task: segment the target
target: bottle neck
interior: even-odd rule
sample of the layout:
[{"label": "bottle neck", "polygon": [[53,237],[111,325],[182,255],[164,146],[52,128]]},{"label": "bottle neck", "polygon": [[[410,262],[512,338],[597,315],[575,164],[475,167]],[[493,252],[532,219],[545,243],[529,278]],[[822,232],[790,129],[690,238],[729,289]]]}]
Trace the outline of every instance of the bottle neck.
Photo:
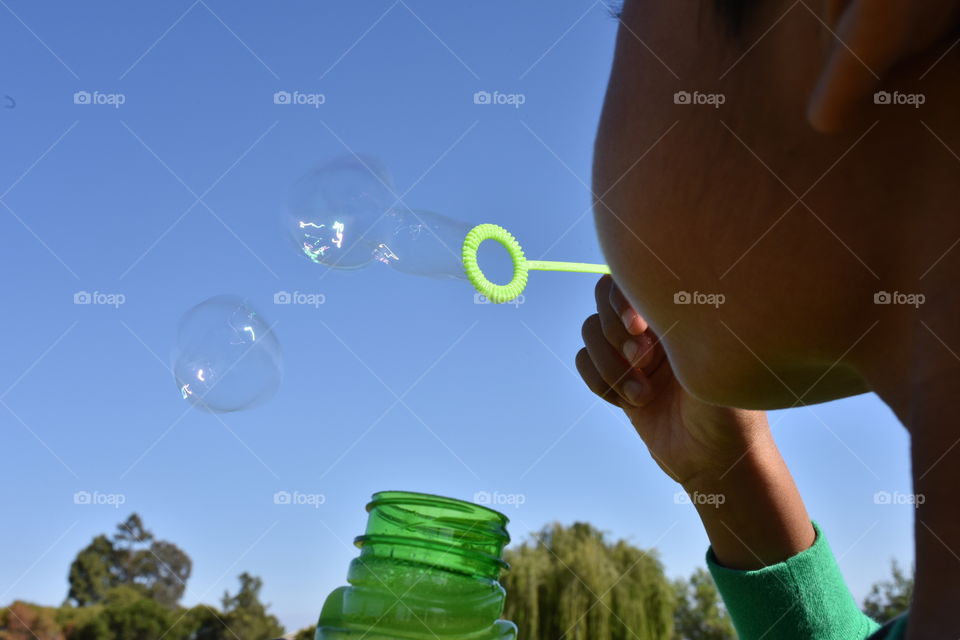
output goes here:
[{"label": "bottle neck", "polygon": [[502,559],[503,549],[509,541],[506,516],[482,506],[449,498],[418,493],[389,491],[375,494],[367,507],[369,517],[365,534],[356,538],[355,543],[361,550],[361,557],[391,558],[396,561],[449,571],[495,581],[507,565]]}]

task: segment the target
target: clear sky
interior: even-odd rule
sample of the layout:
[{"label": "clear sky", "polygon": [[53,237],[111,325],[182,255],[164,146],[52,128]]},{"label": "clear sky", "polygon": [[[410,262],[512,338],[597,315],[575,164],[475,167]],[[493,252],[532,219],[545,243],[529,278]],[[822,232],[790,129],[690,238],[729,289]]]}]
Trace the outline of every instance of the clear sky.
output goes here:
[{"label": "clear sky", "polygon": [[[0,490],[4,515],[0,533],[0,599],[57,604],[66,596],[68,566],[78,550],[136,510],[156,534],[181,546],[195,562],[184,603],[215,602],[244,569],[264,578],[264,597],[289,629],[313,623],[326,593],[343,582],[369,494],[382,489],[420,490],[468,499],[483,491],[504,501],[515,541],[551,521],[586,521],[644,547],[656,545],[671,577],[702,564],[707,542],[692,507],[674,502],[678,488],[659,471],[626,421],[589,393],[573,370],[582,320],[594,311],[592,275],[535,273],[520,306],[477,305],[468,284],[407,276],[378,265],[356,272],[329,272],[295,254],[279,228],[289,187],[312,164],[354,151],[376,155],[390,168],[405,203],[475,223],[494,221],[510,228],[533,258],[602,262],[589,211],[592,142],[608,74],[616,26],[600,1],[450,3],[426,0],[248,3],[206,0],[154,3],[1,1],[0,6],[0,98],[0,124],[0,284],[3,357],[0,363]],[[890,412],[873,395],[772,415],[776,435],[813,515],[824,527],[857,599],[889,572],[888,558],[912,562],[912,507],[874,503],[876,491],[909,493],[907,439]],[[272,401],[252,411],[218,416],[186,410],[168,369],[178,320],[189,307],[222,292],[247,296],[275,326],[285,357],[285,382]],[[324,294],[319,306],[273,304],[277,291]],[[322,106],[273,103],[276,91],[324,94]],[[323,494],[320,506],[274,504],[277,491]],[[523,94],[523,105],[474,104],[476,91]],[[121,306],[73,304],[78,291],[124,295]],[[73,503],[78,491],[122,495],[123,505]],[[124,104],[74,104],[76,91],[98,92],[102,101]]]}]

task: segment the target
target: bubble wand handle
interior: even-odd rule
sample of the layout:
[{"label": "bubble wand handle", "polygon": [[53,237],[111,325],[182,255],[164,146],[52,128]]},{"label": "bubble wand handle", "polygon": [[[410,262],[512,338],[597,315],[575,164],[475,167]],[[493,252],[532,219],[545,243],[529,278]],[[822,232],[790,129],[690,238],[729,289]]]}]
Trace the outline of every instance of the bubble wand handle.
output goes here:
[{"label": "bubble wand handle", "polygon": [[[519,242],[505,228],[492,224],[480,224],[469,231],[462,244],[462,262],[467,277],[476,290],[491,302],[499,304],[511,301],[518,297],[526,287],[529,270],[555,271],[606,274],[611,272],[606,265],[568,262],[540,261],[527,261]],[[510,282],[504,285],[499,285],[488,280],[478,265],[477,252],[480,245],[487,240],[494,240],[506,249],[513,263],[513,276]]]},{"label": "bubble wand handle", "polygon": [[529,270],[570,272],[600,274],[610,274],[610,270],[608,266],[604,264],[598,264],[588,263],[528,260],[527,267]]}]

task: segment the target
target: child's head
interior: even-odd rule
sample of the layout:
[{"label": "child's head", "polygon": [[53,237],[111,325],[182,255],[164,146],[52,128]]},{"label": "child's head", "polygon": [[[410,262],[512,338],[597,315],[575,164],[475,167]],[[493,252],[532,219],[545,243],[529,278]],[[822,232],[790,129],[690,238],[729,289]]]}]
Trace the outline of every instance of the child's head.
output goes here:
[{"label": "child's head", "polygon": [[960,247],[934,264],[960,236],[960,116],[960,45],[946,54],[957,19],[950,2],[859,2],[794,0],[699,2],[628,0],[624,6],[613,68],[597,140],[594,173],[595,215],[601,242],[617,283],[662,337],[678,376],[692,393],[715,403],[752,408],[775,408],[841,397],[868,390],[869,355],[890,346],[916,308],[873,303],[878,292],[924,292],[927,296],[953,294],[950,280],[960,259]]}]

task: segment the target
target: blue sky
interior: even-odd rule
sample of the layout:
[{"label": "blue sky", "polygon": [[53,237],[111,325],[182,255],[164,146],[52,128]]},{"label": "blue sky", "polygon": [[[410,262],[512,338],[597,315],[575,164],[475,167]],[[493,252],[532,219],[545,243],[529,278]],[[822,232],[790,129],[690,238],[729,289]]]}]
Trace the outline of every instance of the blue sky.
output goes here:
[{"label": "blue sky", "polygon": [[[607,79],[616,24],[599,1],[449,3],[418,1],[235,3],[213,0],[154,3],[37,3],[3,0],[0,10],[0,95],[12,97],[16,107],[0,109],[0,261],[4,355],[0,370],[0,494],[6,515],[0,531],[0,603],[17,598],[56,605],[67,595],[67,567],[78,550],[136,509],[155,533],[181,546],[195,562],[184,603],[215,602],[244,569],[264,578],[264,597],[289,629],[312,623],[327,592],[343,582],[369,494],[382,489],[420,490],[468,499],[483,491],[502,498],[515,541],[551,521],[585,520],[641,546],[657,546],[670,575],[687,574],[701,563],[707,542],[692,507],[675,503],[676,486],[658,470],[625,420],[592,396],[573,371],[582,320],[594,310],[591,275],[535,273],[520,306],[476,305],[468,284],[407,276],[378,265],[356,272],[329,272],[295,254],[280,228],[288,188],[311,165],[353,151],[376,155],[389,167],[406,204],[474,223],[493,222],[509,227],[532,257],[602,262],[588,209],[592,142]],[[872,395],[774,414],[775,433],[814,517],[823,525],[858,600],[888,571],[888,557],[912,562],[912,507],[874,504],[876,491],[909,493],[907,438],[889,411]],[[247,296],[275,326],[285,357],[285,382],[271,402],[247,412],[217,416],[186,410],[168,369],[178,320],[193,304],[223,292]],[[322,106],[273,104],[274,92],[323,93]],[[524,95],[522,106],[473,104],[477,90]],[[273,304],[277,291],[323,294],[323,306]],[[320,506],[274,504],[277,491],[323,494]],[[124,295],[121,306],[73,304],[78,291]],[[78,490],[123,496],[123,506],[74,504]],[[73,103],[77,91],[123,94],[123,105]]]}]

